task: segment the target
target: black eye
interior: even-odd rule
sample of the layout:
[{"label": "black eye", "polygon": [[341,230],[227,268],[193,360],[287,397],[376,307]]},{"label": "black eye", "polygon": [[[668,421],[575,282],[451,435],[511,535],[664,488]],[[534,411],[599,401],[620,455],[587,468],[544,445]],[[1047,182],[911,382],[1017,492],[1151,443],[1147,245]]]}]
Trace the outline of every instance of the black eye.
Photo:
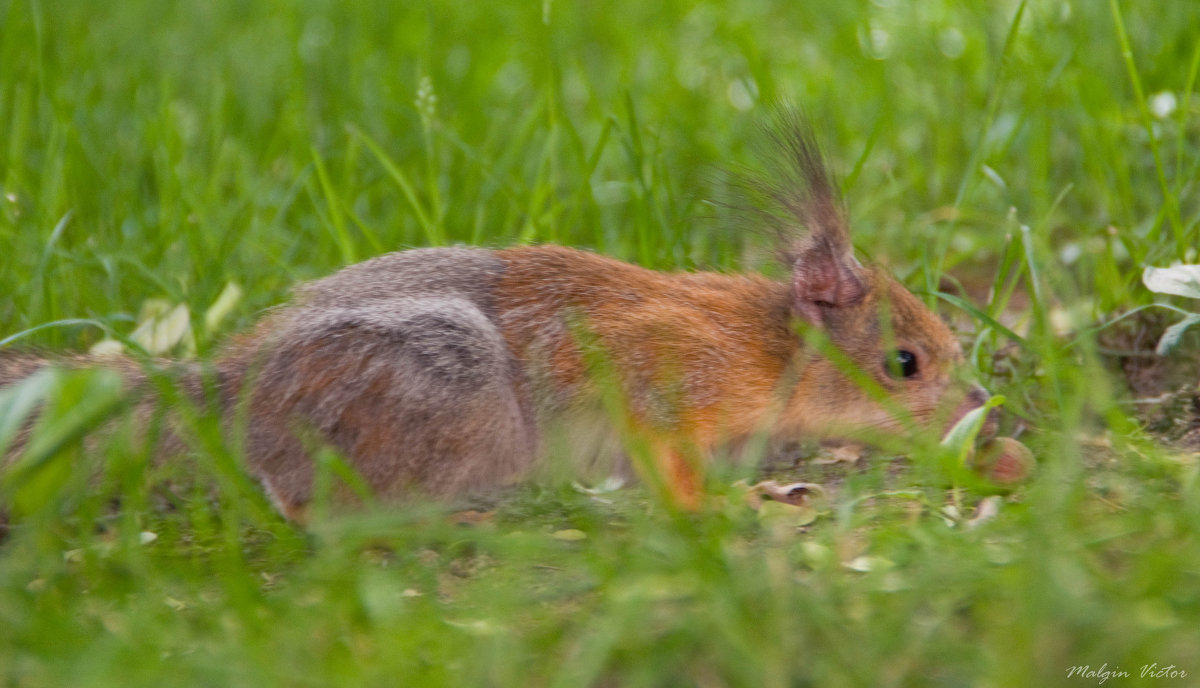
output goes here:
[{"label": "black eye", "polygon": [[919,371],[918,363],[916,355],[909,351],[905,350],[897,350],[891,354],[886,362],[886,367],[889,373],[893,377],[897,377],[910,378],[916,376]]}]

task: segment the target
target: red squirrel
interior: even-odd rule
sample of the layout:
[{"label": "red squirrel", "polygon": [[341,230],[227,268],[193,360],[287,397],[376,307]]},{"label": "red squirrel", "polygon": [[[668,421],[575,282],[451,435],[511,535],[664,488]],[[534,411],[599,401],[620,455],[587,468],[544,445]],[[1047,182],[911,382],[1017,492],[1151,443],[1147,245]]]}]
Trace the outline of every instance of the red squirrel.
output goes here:
[{"label": "red squirrel", "polygon": [[[771,215],[782,230],[781,250],[791,278],[779,281],[756,275],[655,271],[578,249],[549,245],[501,249],[425,248],[382,255],[298,288],[293,304],[267,315],[252,331],[233,340],[211,365],[228,429],[244,428],[245,463],[284,515],[302,521],[314,492],[313,450],[326,445],[343,455],[379,499],[402,499],[412,493],[452,499],[520,481],[565,451],[589,461],[632,436],[647,458],[638,472],[662,487],[668,501],[689,509],[701,504],[706,464],[759,433],[779,441],[850,434],[859,429],[902,430],[907,423],[945,428],[989,397],[960,374],[965,359],[955,336],[935,314],[886,272],[856,259],[839,193],[806,126],[792,125],[775,136],[788,168],[766,187],[766,196],[782,210]],[[18,380],[48,361],[26,354],[0,354],[0,386]],[[134,387],[148,387],[136,363],[75,358],[65,364],[118,366]],[[883,404],[846,373],[847,362],[886,394]],[[182,382],[196,398],[203,397],[199,371]]]}]

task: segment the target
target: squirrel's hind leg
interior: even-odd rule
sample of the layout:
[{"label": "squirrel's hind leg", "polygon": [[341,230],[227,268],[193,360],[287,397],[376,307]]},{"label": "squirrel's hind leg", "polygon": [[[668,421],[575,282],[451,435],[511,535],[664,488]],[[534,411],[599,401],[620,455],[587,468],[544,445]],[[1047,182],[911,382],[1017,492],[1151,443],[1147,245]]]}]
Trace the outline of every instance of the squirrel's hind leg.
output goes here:
[{"label": "squirrel's hind leg", "polygon": [[285,513],[296,518],[312,498],[314,468],[310,454],[315,445],[326,444],[344,455],[378,498],[395,498],[413,493],[455,498],[511,483],[527,475],[537,452],[537,437],[519,369],[494,323],[472,302],[451,296],[392,300],[369,307],[313,312],[300,308],[283,318],[283,327],[276,330],[248,381],[251,387],[246,449],[250,467]]}]

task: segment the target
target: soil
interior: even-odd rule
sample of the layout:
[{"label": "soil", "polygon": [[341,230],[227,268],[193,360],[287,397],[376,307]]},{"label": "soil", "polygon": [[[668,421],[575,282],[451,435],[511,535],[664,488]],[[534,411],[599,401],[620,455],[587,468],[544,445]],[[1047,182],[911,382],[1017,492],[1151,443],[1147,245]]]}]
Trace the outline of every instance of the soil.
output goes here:
[{"label": "soil", "polygon": [[1200,350],[1193,346],[1181,346],[1168,356],[1157,355],[1155,348],[1164,331],[1179,318],[1168,311],[1148,309],[1130,316],[1101,332],[1099,339],[1102,355],[1126,384],[1135,413],[1148,431],[1169,445],[1185,451],[1200,451]]}]

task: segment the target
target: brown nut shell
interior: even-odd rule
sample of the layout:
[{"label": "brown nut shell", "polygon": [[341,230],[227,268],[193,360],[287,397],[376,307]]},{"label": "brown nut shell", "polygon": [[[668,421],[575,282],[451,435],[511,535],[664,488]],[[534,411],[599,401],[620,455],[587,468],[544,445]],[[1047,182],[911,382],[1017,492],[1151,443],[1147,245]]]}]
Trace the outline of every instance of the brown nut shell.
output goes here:
[{"label": "brown nut shell", "polygon": [[1027,481],[1035,471],[1037,463],[1032,453],[1025,445],[1013,438],[1007,437],[997,437],[984,442],[969,461],[970,467],[982,477],[998,487],[1013,488]]}]

